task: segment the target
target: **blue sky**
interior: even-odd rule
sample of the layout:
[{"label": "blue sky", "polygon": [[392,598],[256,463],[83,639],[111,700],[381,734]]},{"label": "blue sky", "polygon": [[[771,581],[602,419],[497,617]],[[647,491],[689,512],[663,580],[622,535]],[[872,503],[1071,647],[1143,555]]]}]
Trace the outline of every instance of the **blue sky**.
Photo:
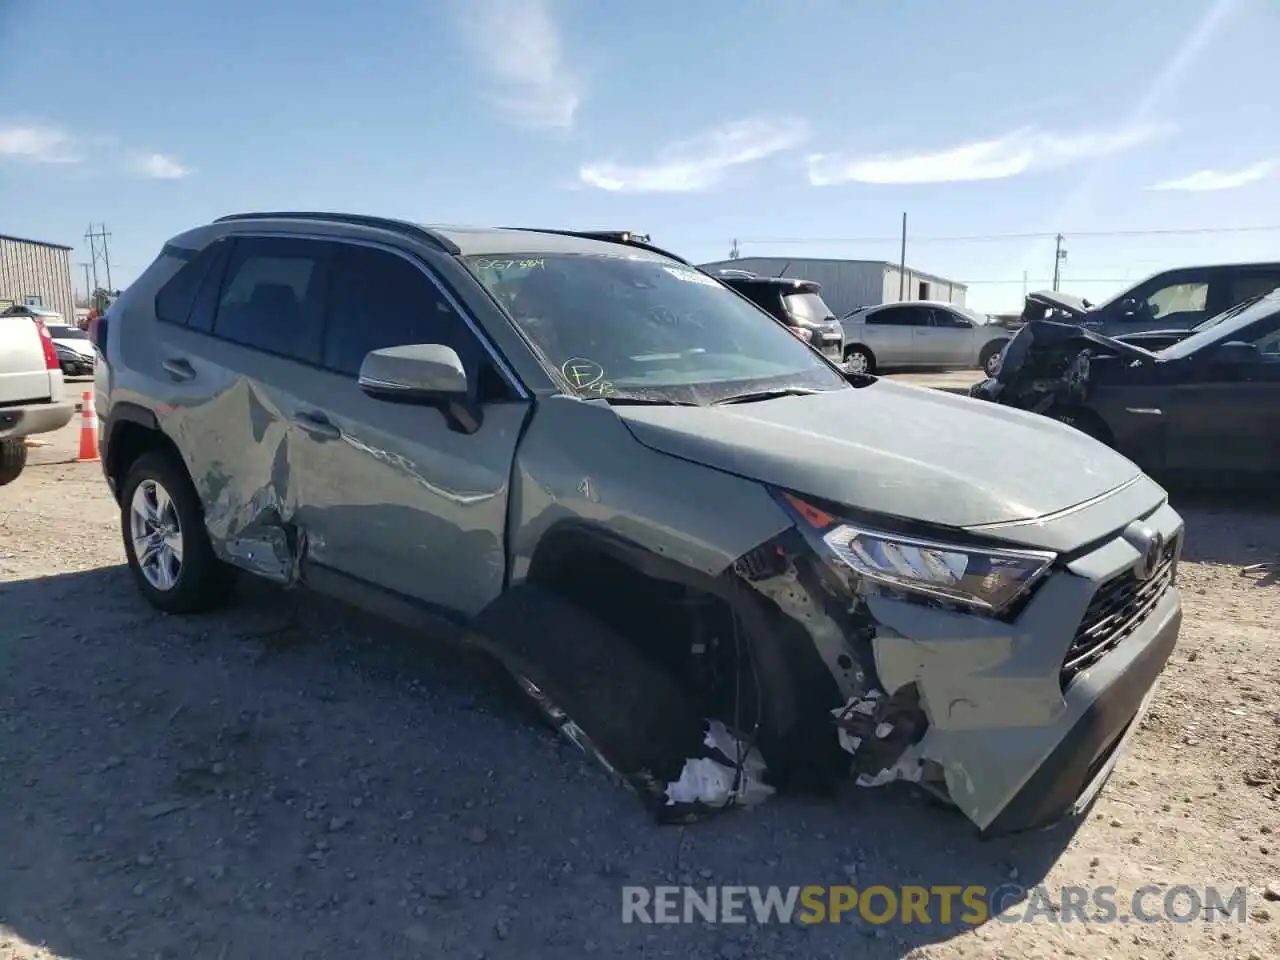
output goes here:
[{"label": "blue sky", "polygon": [[[435,222],[644,229],[659,243],[699,261],[723,258],[736,237],[744,254],[896,259],[901,215],[909,213],[908,261],[917,268],[970,282],[969,303],[990,311],[1020,306],[1024,270],[1031,289],[1049,285],[1053,243],[1024,235],[1068,231],[1062,289],[1097,298],[1162,267],[1187,262],[1277,257],[1280,232],[1240,229],[1280,224],[1280,99],[1275,96],[1280,7],[1274,0],[1166,0],[1146,3],[903,0],[376,0],[231,0],[185,4],[141,0],[0,0],[0,232],[77,245],[73,260],[89,260],[83,236],[90,221],[108,225],[117,287],[145,268],[168,236],[224,213],[252,209],[343,209]],[[1205,227],[1201,234],[1090,235]],[[1007,239],[964,242],[946,238],[993,235]]]}]

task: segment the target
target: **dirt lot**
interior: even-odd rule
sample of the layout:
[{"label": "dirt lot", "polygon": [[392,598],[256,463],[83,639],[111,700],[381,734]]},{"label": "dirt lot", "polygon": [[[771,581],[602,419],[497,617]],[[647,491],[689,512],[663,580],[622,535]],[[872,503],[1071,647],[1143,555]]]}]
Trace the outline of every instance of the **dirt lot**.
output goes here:
[{"label": "dirt lot", "polygon": [[[1274,643],[1280,612],[1280,582],[1240,568],[1280,554],[1280,514],[1186,505],[1190,537],[1181,574],[1187,621],[1153,713],[1085,824],[981,845],[960,817],[919,804],[897,789],[851,790],[835,804],[776,798],[759,808],[686,829],[653,827],[632,799],[502,699],[473,671],[405,634],[302,596],[254,586],[226,614],[193,620],[165,619],[142,604],[124,568],[116,515],[96,464],[74,464],[75,425],[32,452],[35,464],[0,500],[0,957],[152,958],[471,957],[916,957],[1269,958],[1279,955],[1280,904],[1265,901],[1262,888],[1280,878],[1280,673]],[[1112,885],[1120,907],[1144,884],[1249,886],[1250,923],[1054,924],[1052,915],[1017,924],[877,926],[858,921],[818,926],[622,925],[620,887],[625,884],[849,884]]]}]

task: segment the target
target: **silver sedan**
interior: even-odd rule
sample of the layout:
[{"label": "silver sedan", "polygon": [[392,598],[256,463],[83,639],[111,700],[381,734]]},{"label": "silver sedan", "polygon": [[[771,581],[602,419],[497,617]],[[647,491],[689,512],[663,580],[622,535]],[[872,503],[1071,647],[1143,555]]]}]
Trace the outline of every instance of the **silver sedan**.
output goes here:
[{"label": "silver sedan", "polygon": [[1011,337],[1010,332],[989,322],[987,317],[968,308],[944,302],[910,301],[859,308],[841,320],[845,336],[845,355],[850,372],[873,372],[880,367],[982,368],[989,376],[994,375],[1001,352]]}]

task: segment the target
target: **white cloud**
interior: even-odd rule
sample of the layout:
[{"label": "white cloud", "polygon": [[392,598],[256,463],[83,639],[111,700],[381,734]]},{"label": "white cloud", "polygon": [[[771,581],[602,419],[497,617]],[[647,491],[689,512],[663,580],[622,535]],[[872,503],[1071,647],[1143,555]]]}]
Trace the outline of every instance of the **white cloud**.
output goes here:
[{"label": "white cloud", "polygon": [[141,176],[154,179],[179,179],[187,177],[193,173],[193,169],[185,166],[175,157],[161,153],[151,152],[138,154],[131,157],[130,166],[134,173]]},{"label": "white cloud", "polygon": [[1084,160],[1125,151],[1157,138],[1173,129],[1165,125],[1145,124],[1141,125],[1073,134],[1058,134],[1026,127],[993,139],[967,142],[931,152],[886,154],[851,157],[831,154],[815,154],[808,158],[810,184],[817,186],[828,186],[851,182],[874,184],[914,184],[994,180],[1018,176],[1035,170],[1066,166]]},{"label": "white cloud", "polygon": [[1237,188],[1265,179],[1275,170],[1277,165],[1275,161],[1264,161],[1236,171],[1222,172],[1211,170],[1201,170],[1179,178],[1159,182],[1149,186],[1149,190],[1199,192],[1225,190]]},{"label": "white cloud", "polygon": [[62,130],[42,125],[0,124],[0,156],[14,157],[41,163],[72,163],[80,161],[80,157],[72,148],[72,138]]},{"label": "white cloud", "polygon": [[660,150],[652,163],[643,165],[598,162],[583,165],[579,171],[580,180],[591,186],[613,192],[692,192],[707,189],[719,183],[732,169],[799,146],[808,137],[808,125],[803,120],[754,118],[727,123],[689,139],[672,143]]},{"label": "white cloud", "polygon": [[460,13],[463,33],[497,83],[494,101],[514,122],[522,126],[547,129],[572,129],[583,96],[580,83],[565,63],[560,32],[549,7],[550,0],[468,0]]}]

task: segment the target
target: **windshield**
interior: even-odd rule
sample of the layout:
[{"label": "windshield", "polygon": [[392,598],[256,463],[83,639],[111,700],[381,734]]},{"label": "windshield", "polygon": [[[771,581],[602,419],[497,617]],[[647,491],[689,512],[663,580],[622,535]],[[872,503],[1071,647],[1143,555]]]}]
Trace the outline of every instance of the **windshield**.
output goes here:
[{"label": "windshield", "polygon": [[48,325],[47,329],[51,337],[57,339],[70,339],[79,340],[83,339],[87,340],[88,336],[87,332],[76,328],[64,325]]},{"label": "windshield", "polygon": [[818,324],[835,320],[831,310],[818,293],[797,293],[784,295],[784,302],[789,313],[794,319],[803,323]]},{"label": "windshield", "polygon": [[1280,290],[1259,299],[1242,310],[1234,313],[1230,310],[1209,320],[1197,327],[1192,335],[1181,341],[1158,352],[1162,359],[1181,359],[1211,344],[1231,341],[1237,334],[1257,321],[1270,316],[1280,309]]},{"label": "windshield", "polygon": [[523,253],[503,256],[469,256],[462,259],[488,291],[507,309],[517,326],[540,350],[545,364],[554,369],[575,394],[586,397],[631,398],[664,402],[711,403],[735,395],[787,388],[832,390],[850,387],[842,375],[782,325],[713,278],[675,262],[648,257]]}]

